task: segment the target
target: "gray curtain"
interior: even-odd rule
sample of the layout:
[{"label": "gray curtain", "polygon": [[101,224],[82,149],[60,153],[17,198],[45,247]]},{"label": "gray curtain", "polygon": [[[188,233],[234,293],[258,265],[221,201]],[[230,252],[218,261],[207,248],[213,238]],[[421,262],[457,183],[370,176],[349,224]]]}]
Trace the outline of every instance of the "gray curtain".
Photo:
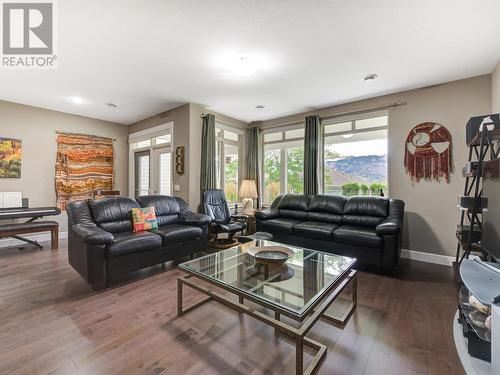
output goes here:
[{"label": "gray curtain", "polygon": [[323,135],[320,118],[316,115],[306,116],[305,127],[304,154],[304,194],[319,194],[322,189],[322,169]]},{"label": "gray curtain", "polygon": [[208,189],[216,189],[216,146],[215,123],[215,116],[211,114],[203,116],[202,134],[201,155],[201,194]]},{"label": "gray curtain", "polygon": [[261,180],[260,176],[261,174],[261,131],[256,126],[248,130],[248,139],[247,146],[248,144],[247,155],[247,179],[255,180],[259,197],[257,200],[257,208],[261,207],[262,196],[261,195],[261,188],[260,184]]}]

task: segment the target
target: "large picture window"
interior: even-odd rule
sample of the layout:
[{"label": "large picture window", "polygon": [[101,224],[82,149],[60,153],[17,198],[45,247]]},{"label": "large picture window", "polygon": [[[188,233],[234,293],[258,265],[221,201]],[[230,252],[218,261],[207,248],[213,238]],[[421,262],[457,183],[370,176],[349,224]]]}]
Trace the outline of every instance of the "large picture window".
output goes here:
[{"label": "large picture window", "polygon": [[304,151],[304,125],[298,127],[288,128],[283,130],[265,131],[263,136],[264,140],[263,171],[264,178],[263,185],[263,204],[270,204],[278,195],[286,193],[303,193],[303,173]]},{"label": "large picture window", "polygon": [[323,121],[324,129],[324,193],[350,196],[357,195],[373,195],[388,194],[387,171],[387,132],[388,116],[384,114],[371,115],[347,120]]},{"label": "large picture window", "polygon": [[240,161],[241,139],[241,135],[235,131],[229,130],[221,125],[216,123],[216,131],[217,145],[216,152],[217,188],[224,190],[228,202],[234,203],[238,202],[238,192],[240,177]]}]

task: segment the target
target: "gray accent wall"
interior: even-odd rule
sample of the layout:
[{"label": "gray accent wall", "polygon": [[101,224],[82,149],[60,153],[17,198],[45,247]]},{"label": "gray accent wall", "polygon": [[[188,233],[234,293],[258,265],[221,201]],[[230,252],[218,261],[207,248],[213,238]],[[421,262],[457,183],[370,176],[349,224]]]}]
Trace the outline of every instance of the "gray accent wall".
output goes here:
[{"label": "gray accent wall", "polygon": [[[56,130],[71,133],[91,134],[106,137],[115,138],[114,146],[115,158],[115,189],[119,190],[124,196],[128,194],[127,178],[128,174],[128,126],[64,113],[50,110],[3,101],[0,101],[0,137],[18,138],[22,140],[22,167],[20,179],[0,179],[0,191],[21,191],[24,197],[29,198],[30,206],[54,206],[56,202],[55,185],[54,181],[55,173],[55,164],[57,147],[56,140]],[[67,217],[65,212],[56,217],[47,217],[46,220],[57,220],[60,224],[60,232],[67,232]]]}]

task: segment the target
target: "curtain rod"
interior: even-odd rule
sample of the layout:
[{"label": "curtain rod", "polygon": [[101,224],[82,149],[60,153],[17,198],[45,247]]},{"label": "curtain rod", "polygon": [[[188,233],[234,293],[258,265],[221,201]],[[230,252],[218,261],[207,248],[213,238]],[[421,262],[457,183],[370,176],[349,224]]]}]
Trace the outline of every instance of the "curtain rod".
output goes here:
[{"label": "curtain rod", "polygon": [[[221,119],[214,115],[216,120],[216,122],[232,127],[239,129],[248,129],[249,127],[229,122]],[[207,114],[211,114],[209,113],[202,113],[201,118],[205,117]]]},{"label": "curtain rod", "polygon": [[[406,105],[408,101],[398,101],[391,103],[382,105],[353,111],[349,111],[336,113],[325,116],[320,116],[321,119],[324,120],[351,115],[359,114],[396,107]],[[261,126],[257,125],[253,127],[257,127],[261,129],[268,129],[277,127],[281,127],[289,125],[296,125],[300,124],[304,122],[304,120],[296,120],[294,121],[285,122],[273,125],[265,126]],[[320,109],[315,112],[318,113],[326,109]],[[314,111],[310,111],[306,113],[314,114]]]},{"label": "curtain rod", "polygon": [[117,141],[117,139],[109,137],[105,137],[96,135],[79,133],[75,133],[60,131],[59,132],[58,130],[54,132],[57,134],[69,135],[84,136],[93,137],[97,138],[110,139],[113,141]]}]

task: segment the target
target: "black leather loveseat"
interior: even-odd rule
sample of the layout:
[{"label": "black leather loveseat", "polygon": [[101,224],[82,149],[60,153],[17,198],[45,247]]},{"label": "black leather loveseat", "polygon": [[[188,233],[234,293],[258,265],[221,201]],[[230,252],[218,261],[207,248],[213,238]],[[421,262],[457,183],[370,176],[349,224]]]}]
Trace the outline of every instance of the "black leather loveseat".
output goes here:
[{"label": "black leather loveseat", "polygon": [[[166,196],[142,196],[135,199],[120,197],[71,203],[67,205],[68,223],[68,244],[69,262],[94,289],[107,288],[112,280],[120,275],[185,256],[207,248],[209,216],[193,213],[181,198]],[[135,207],[150,207],[155,207],[159,227],[156,231],[133,232],[131,209]]]},{"label": "black leather loveseat", "polygon": [[400,200],[366,196],[348,197],[328,195],[305,195],[287,194],[277,198],[268,209],[256,212],[257,230],[271,233],[276,241],[332,253],[356,257],[360,263],[390,269],[397,268],[400,256],[404,215],[404,202]]}]

